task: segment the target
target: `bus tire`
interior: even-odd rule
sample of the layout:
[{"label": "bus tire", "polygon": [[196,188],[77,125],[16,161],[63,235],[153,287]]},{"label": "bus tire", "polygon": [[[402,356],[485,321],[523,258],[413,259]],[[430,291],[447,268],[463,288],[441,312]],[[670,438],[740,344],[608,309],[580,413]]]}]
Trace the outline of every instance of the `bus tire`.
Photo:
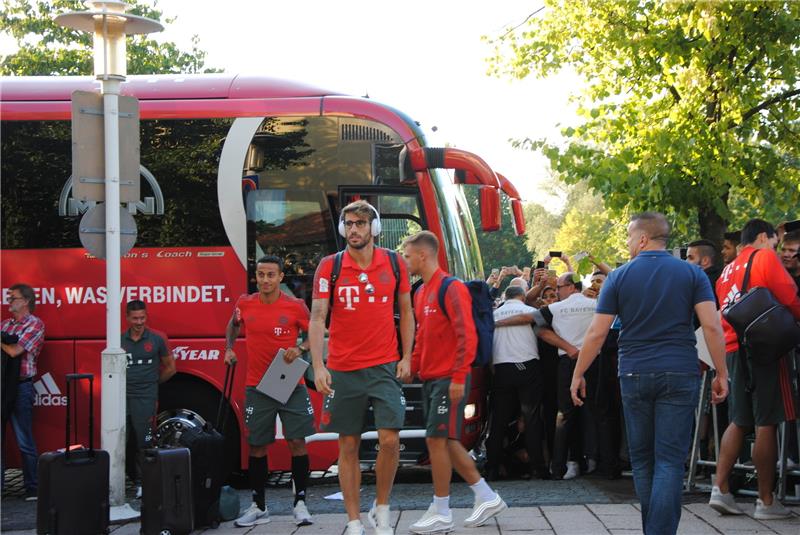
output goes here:
[{"label": "bus tire", "polygon": [[[195,425],[203,425],[194,417],[198,416],[217,430],[217,416],[220,398],[220,392],[212,385],[201,379],[191,375],[178,373],[168,381],[159,385],[158,427],[161,435],[162,431],[171,427],[170,422],[179,421],[184,424],[196,421]],[[232,407],[226,402],[227,415],[225,429],[225,452],[224,456],[228,463],[229,481],[234,482],[240,479],[241,466],[240,429]],[[169,436],[160,436],[158,441],[169,441]]]}]

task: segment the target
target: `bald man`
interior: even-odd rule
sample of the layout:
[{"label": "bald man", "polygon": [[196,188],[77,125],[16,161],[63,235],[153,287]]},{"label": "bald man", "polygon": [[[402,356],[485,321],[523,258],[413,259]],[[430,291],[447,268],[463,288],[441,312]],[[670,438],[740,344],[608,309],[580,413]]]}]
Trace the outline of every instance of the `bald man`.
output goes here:
[{"label": "bald man", "polygon": [[586,396],[585,373],[597,355],[617,315],[623,326],[619,338],[619,376],[626,427],[635,487],[640,500],[643,531],[649,535],[676,534],[681,513],[681,499],[684,464],[690,446],[694,412],[697,405],[700,382],[693,314],[697,314],[717,372],[712,384],[712,401],[717,404],[727,396],[728,381],[723,334],[709,278],[698,266],[679,260],[665,250],[671,229],[662,213],[646,212],[633,216],[628,226],[627,246],[632,260],[611,273],[600,294],[595,315],[580,350],[570,389],[573,401],[580,406]]}]

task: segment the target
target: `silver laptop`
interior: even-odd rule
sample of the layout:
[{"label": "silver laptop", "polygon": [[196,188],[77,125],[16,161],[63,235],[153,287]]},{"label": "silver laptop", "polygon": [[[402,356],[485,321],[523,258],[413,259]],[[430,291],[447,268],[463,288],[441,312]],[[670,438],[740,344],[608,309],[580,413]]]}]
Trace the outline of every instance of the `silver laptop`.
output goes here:
[{"label": "silver laptop", "polygon": [[286,363],[284,359],[285,349],[280,349],[275,356],[271,364],[257,386],[258,390],[285,405],[309,365],[308,362],[301,358],[297,358],[290,364]]}]

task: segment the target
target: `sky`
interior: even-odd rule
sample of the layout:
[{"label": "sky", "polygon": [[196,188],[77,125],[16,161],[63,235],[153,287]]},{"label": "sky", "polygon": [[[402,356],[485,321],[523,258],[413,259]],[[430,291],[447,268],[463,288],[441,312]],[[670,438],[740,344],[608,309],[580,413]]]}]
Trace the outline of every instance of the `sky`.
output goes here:
[{"label": "sky", "polygon": [[491,45],[481,40],[483,35],[494,37],[519,24],[542,5],[542,1],[409,0],[396,2],[350,0],[318,1],[227,0],[217,3],[193,0],[157,0],[166,17],[177,17],[156,39],[173,41],[189,50],[191,35],[199,35],[200,47],[208,52],[206,64],[230,73],[260,74],[297,80],[353,95],[363,95],[401,110],[420,123],[433,145],[451,145],[477,154],[516,185],[523,199],[557,207],[558,200],[544,197],[538,187],[548,176],[547,162],[540,154],[512,147],[510,140],[528,137],[556,139],[561,125],[575,120],[574,107],[568,103],[568,94],[579,85],[575,75],[563,74],[544,80],[488,77],[486,58],[493,54]]},{"label": "sky", "polygon": [[545,80],[522,80],[500,79],[487,76],[487,60],[493,49],[480,36],[496,36],[519,24],[542,5],[540,1],[408,0],[402,3],[358,0],[288,2],[244,0],[227,0],[221,3],[201,2],[194,0],[160,0],[158,4],[166,16],[178,16],[160,38],[172,40],[188,48],[191,35],[198,34],[201,47],[208,52],[207,65],[233,73],[257,73],[294,79],[355,95],[364,95],[400,109],[419,121],[433,143],[446,143],[476,153],[515,184],[524,200],[553,202],[542,197],[538,185],[549,176],[545,158],[539,154],[511,147],[510,138],[557,138],[560,124],[574,117],[574,108],[568,102],[569,91],[578,84],[574,76],[564,75]]}]

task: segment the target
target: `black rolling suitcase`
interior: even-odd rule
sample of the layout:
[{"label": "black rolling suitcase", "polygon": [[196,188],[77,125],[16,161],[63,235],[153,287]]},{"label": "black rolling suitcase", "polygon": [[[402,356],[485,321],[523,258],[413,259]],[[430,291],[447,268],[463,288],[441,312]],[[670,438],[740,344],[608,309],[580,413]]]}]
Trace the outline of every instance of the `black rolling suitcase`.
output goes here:
[{"label": "black rolling suitcase", "polygon": [[185,535],[193,530],[193,513],[190,452],[187,448],[150,448],[143,451],[141,455],[142,486],[141,535]]},{"label": "black rolling suitcase", "polygon": [[[45,453],[39,457],[38,466],[37,534],[66,535],[91,535],[108,533],[110,508],[109,497],[109,452],[93,449],[94,422],[93,417],[93,376],[89,374],[67,374],[66,441],[65,450]],[[70,448],[70,411],[77,389],[77,382],[85,379],[89,380],[89,449],[78,446]]]},{"label": "black rolling suitcase", "polygon": [[230,399],[233,383],[235,364],[227,366],[217,417],[217,430],[208,421],[201,427],[184,429],[178,440],[179,444],[189,449],[191,453],[193,492],[194,520],[195,528],[210,526],[216,528],[221,520],[219,504],[221,489],[229,475],[229,464],[225,456],[225,443],[224,430],[228,412],[224,402]]}]

